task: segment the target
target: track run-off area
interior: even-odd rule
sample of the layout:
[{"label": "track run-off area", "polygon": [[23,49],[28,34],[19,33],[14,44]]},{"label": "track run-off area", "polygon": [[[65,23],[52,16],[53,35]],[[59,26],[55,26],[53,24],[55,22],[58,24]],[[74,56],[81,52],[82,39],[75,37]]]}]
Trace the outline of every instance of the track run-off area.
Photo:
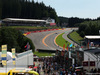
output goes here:
[{"label": "track run-off area", "polygon": [[[55,41],[58,35],[65,32],[65,33],[69,33],[73,30],[76,30],[78,28],[64,28],[66,29],[61,30],[63,29],[57,30],[49,31],[34,33],[32,33],[26,36],[31,39],[35,47],[35,49],[41,49],[52,50],[61,49],[61,47],[57,45]],[[64,36],[67,37],[63,39],[66,39],[67,38],[68,40],[67,35]],[[67,40],[65,41],[69,41],[69,42],[71,41]]]}]

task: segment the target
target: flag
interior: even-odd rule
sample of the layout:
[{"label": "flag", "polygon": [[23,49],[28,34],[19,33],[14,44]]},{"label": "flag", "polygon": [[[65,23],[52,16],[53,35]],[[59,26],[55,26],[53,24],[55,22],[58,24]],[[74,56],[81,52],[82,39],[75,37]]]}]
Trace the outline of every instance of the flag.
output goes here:
[{"label": "flag", "polygon": [[24,47],[27,48],[27,45]]},{"label": "flag", "polygon": [[14,66],[16,62],[15,61],[15,48],[12,48],[12,56],[13,64]]},{"label": "flag", "polygon": [[92,46],[93,48],[94,44],[93,41],[92,43],[91,41],[90,46]]},{"label": "flag", "polygon": [[63,46],[63,50],[65,50],[65,43]]},{"label": "flag", "polygon": [[29,42],[28,42],[25,47],[26,50],[29,50],[30,48]]},{"label": "flag", "polygon": [[64,56],[64,51],[62,49],[61,53],[61,56]]},{"label": "flag", "polygon": [[74,44],[70,44],[69,47],[72,47],[73,45]]},{"label": "flag", "polygon": [[68,46],[69,46],[68,44],[66,49],[67,49],[68,52]]},{"label": "flag", "polygon": [[56,54],[58,55],[58,50],[56,50]]},{"label": "flag", "polygon": [[69,58],[71,58],[71,52],[69,50]]},{"label": "flag", "polygon": [[87,46],[88,48],[89,50],[89,40]]},{"label": "flag", "polygon": [[80,47],[83,48],[83,46]]},{"label": "flag", "polygon": [[77,55],[79,59],[79,52],[77,52]]},{"label": "flag", "polygon": [[1,49],[2,49],[1,59],[2,61],[2,65],[7,65],[7,45],[2,45]]}]

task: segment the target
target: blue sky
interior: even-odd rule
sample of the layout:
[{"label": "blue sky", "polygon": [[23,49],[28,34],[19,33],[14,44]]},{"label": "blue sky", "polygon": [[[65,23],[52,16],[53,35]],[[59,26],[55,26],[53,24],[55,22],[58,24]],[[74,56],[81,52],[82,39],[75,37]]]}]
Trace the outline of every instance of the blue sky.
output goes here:
[{"label": "blue sky", "polygon": [[58,16],[70,17],[74,17],[87,18],[92,18],[92,19],[96,18],[100,16],[100,0],[33,0],[35,1],[42,2],[43,1],[46,6],[50,6],[49,5],[55,9],[57,13]]}]

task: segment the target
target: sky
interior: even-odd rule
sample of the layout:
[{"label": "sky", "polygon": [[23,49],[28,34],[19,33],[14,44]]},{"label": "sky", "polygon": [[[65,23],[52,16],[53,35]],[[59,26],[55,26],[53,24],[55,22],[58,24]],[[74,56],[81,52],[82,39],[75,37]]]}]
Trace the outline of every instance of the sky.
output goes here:
[{"label": "sky", "polygon": [[34,0],[36,3],[36,1],[40,2],[44,1],[43,2],[46,6],[50,6],[49,5],[56,10],[58,16],[69,17],[75,17],[84,18],[88,18],[95,19],[100,16],[100,0]]}]

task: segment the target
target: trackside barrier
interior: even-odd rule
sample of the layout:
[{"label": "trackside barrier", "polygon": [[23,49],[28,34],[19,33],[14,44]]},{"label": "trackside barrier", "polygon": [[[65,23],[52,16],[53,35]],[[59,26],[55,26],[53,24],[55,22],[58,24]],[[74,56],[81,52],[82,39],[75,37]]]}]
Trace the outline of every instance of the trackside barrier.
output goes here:
[{"label": "trackside barrier", "polygon": [[44,52],[55,53],[57,51],[55,50],[51,50],[41,49],[37,49],[38,52]]},{"label": "trackside barrier", "polygon": [[63,29],[49,29],[45,30],[41,30],[28,32],[23,34],[25,36],[30,34],[31,33],[43,32],[48,31],[60,30],[65,30]]},{"label": "trackside barrier", "polygon": [[71,33],[75,31],[71,31],[67,36],[69,39],[73,41],[80,46],[80,44],[72,39],[70,36]]}]

